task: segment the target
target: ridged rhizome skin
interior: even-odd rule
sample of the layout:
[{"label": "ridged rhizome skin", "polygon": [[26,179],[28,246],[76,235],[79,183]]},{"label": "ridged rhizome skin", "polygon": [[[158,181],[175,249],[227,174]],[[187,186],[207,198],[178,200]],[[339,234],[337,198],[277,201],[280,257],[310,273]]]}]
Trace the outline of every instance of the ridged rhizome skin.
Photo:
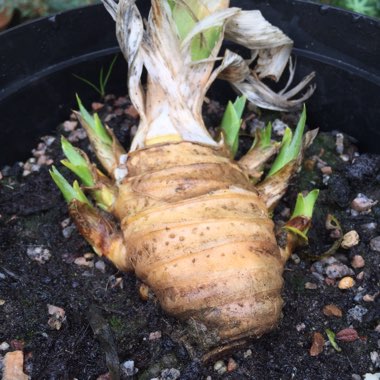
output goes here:
[{"label": "ridged rhizome skin", "polygon": [[228,342],[247,337],[257,337],[272,329],[278,324],[282,306],[281,291],[283,282],[282,275],[284,263],[275,238],[273,221],[269,218],[267,209],[258,192],[238,165],[230,159],[227,149],[186,142],[179,142],[152,146],[129,153],[127,164],[129,175],[119,184],[117,197],[112,213],[119,219],[126,246],[126,256],[116,264],[121,269],[134,271],[137,277],[152,289],[165,312],[178,318],[187,320],[192,319],[215,332],[221,341]]}]

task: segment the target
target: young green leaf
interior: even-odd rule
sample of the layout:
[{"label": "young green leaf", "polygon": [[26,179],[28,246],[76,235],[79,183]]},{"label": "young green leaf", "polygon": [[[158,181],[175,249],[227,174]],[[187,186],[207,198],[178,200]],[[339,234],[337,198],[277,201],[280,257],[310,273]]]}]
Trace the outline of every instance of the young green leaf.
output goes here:
[{"label": "young green leaf", "polygon": [[[196,24],[197,22],[210,15],[210,12],[207,6],[207,3],[199,0],[189,0],[185,1],[168,1],[172,11],[173,19],[176,25],[181,40],[182,42]],[[222,27],[215,26],[196,35],[191,42],[191,55],[192,61],[196,61],[208,58],[220,37],[222,31]]]},{"label": "young green leaf", "polygon": [[261,129],[257,129],[255,133],[255,138],[252,145],[250,149],[251,150],[256,147],[263,149],[267,148],[273,145],[273,144],[271,140],[272,129],[272,125],[269,121],[266,127]]},{"label": "young green leaf", "polygon": [[291,217],[291,219],[300,216],[311,218],[313,213],[314,206],[318,197],[319,193],[319,189],[315,189],[311,191],[310,191],[307,196],[303,196],[300,192],[297,197],[295,208]]},{"label": "young green leaf", "polygon": [[108,145],[112,145],[112,140],[104,126],[103,126],[99,117],[95,112],[94,116],[92,116],[86,109],[83,105],[77,93],[76,96],[81,116],[83,120],[99,139],[104,143]]},{"label": "young green leaf", "polygon": [[341,349],[337,344],[335,340],[335,336],[336,334],[330,329],[325,329],[325,331],[330,342],[332,346],[336,351],[340,352],[341,350]]},{"label": "young green leaf", "polygon": [[308,240],[307,235],[311,224],[311,220],[315,204],[318,197],[319,191],[318,189],[314,189],[306,196],[301,195],[303,194],[298,194],[296,203],[295,208],[291,217],[284,227],[285,229],[302,238],[303,242]]},{"label": "young green leaf", "polygon": [[237,98],[235,102],[233,103],[229,101],[222,119],[221,126],[225,136],[227,145],[229,146],[234,157],[236,155],[238,148],[239,131],[241,124],[241,117],[245,106],[246,98],[243,96]]},{"label": "young green leaf", "polygon": [[297,158],[301,148],[302,144],[302,139],[305,126],[306,122],[306,107],[304,106],[301,116],[293,136],[293,134],[289,128],[286,129],[283,137],[282,144],[280,151],[273,164],[268,174],[269,177],[274,174],[283,168],[287,164]]},{"label": "young green leaf", "polygon": [[75,199],[81,202],[86,203],[91,206],[89,201],[81,189],[77,181],[74,182],[72,187],[57,169],[53,165],[52,170],[49,171],[52,178],[63,195],[66,201],[69,203],[74,199]]},{"label": "young green leaf", "polygon": [[76,148],[74,148],[70,142],[62,136],[61,141],[61,146],[64,153],[68,160],[62,160],[61,163],[67,167],[79,177],[83,182],[85,186],[94,186],[94,181],[91,169],[89,164]]}]

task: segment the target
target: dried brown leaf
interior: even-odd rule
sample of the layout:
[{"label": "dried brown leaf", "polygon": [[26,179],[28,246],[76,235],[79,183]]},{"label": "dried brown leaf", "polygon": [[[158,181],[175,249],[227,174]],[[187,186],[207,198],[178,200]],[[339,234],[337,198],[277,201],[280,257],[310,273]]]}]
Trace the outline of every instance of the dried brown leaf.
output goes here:
[{"label": "dried brown leaf", "polygon": [[336,334],[336,339],[341,341],[348,342],[352,342],[360,338],[356,330],[352,328],[347,328],[340,331]]},{"label": "dried brown leaf", "polygon": [[333,304],[328,304],[323,307],[323,314],[330,317],[331,316],[338,317],[336,318],[341,318],[342,316],[342,311],[340,308]]},{"label": "dried brown leaf", "polygon": [[321,333],[317,332],[316,331],[313,335],[312,341],[312,345],[309,352],[310,354],[310,356],[318,356],[323,350],[323,346],[324,348],[325,341]]}]

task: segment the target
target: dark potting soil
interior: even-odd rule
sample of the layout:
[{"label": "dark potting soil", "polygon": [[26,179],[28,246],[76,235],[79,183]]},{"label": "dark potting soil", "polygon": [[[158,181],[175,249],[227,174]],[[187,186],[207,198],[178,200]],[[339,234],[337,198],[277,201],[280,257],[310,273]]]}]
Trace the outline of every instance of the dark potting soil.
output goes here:
[{"label": "dark potting soil", "polygon": [[[207,362],[202,362],[202,348],[195,346],[190,336],[195,332],[187,326],[164,314],[152,293],[145,302],[139,294],[141,284],[133,274],[120,273],[110,264],[95,256],[69,220],[66,205],[47,171],[52,160],[71,179],[70,175],[59,163],[62,157],[58,135],[63,134],[84,150],[88,148],[88,141],[75,121],[71,120],[58,127],[56,138],[45,138],[34,152],[34,158],[23,165],[19,163],[2,169],[0,184],[0,343],[0,358],[10,351],[22,350],[24,354],[24,371],[33,379],[94,379],[123,378],[150,379],[303,379],[358,379],[369,373],[380,372],[379,333],[380,204],[375,203],[380,200],[380,156],[359,153],[350,138],[336,133],[320,133],[305,159],[302,172],[295,178],[274,216],[276,224],[286,221],[299,191],[317,188],[321,190],[310,233],[309,245],[297,251],[288,262],[284,274],[285,280],[283,318],[276,330],[223,357]],[[139,121],[127,98],[108,96],[105,104],[99,111],[100,115],[111,126],[122,143],[127,147]],[[260,122],[254,113],[246,111],[240,146],[248,148],[252,142],[252,131]],[[208,125],[217,126],[220,121],[221,110],[218,104],[211,101],[205,106],[204,117]],[[340,247],[341,236],[351,231],[357,231],[350,234],[353,239],[346,249]],[[350,277],[356,283],[347,289],[339,289],[341,277]],[[64,309],[65,315],[48,315],[48,304]],[[322,346],[312,348],[316,357],[310,351],[317,331],[323,336]],[[331,213],[341,225],[326,229],[326,220]],[[337,334],[335,349],[327,336],[328,329]],[[332,304],[337,316],[329,316],[324,306]],[[292,125],[289,115],[275,116]]]}]

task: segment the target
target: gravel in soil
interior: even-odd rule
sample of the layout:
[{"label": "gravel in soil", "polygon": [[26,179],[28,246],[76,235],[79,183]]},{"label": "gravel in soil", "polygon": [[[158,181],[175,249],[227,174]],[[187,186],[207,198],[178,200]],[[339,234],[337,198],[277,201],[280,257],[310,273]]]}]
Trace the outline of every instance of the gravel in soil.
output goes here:
[{"label": "gravel in soil", "polygon": [[[358,152],[350,137],[335,132],[321,133],[307,153],[302,171],[294,180],[274,216],[277,226],[286,221],[299,191],[317,188],[321,190],[310,233],[309,245],[297,251],[286,265],[285,272],[283,319],[276,330],[223,357],[202,363],[202,347],[196,346],[191,337],[195,331],[164,314],[153,294],[131,274],[120,273],[112,265],[93,254],[90,247],[79,235],[68,217],[66,205],[47,172],[53,161],[57,166],[62,157],[58,135],[63,134],[82,149],[88,150],[88,139],[73,118],[59,126],[56,136],[44,137],[27,162],[2,168],[0,176],[0,362],[4,364],[7,353],[21,350],[24,357],[23,371],[33,379],[109,379],[113,378],[168,379],[371,379],[370,374],[380,373],[379,267],[380,263],[380,178],[380,156]],[[92,104],[126,147],[129,143],[138,123],[137,114],[126,97],[116,97],[109,95],[103,105],[98,103]],[[251,110],[246,112],[240,146],[247,149],[252,142],[253,130],[263,124]],[[209,100],[204,109],[206,124],[215,127],[219,123],[222,110],[218,103]],[[293,122],[292,116],[278,116],[276,133],[281,134],[281,125]],[[63,167],[64,175],[71,176]]]}]

